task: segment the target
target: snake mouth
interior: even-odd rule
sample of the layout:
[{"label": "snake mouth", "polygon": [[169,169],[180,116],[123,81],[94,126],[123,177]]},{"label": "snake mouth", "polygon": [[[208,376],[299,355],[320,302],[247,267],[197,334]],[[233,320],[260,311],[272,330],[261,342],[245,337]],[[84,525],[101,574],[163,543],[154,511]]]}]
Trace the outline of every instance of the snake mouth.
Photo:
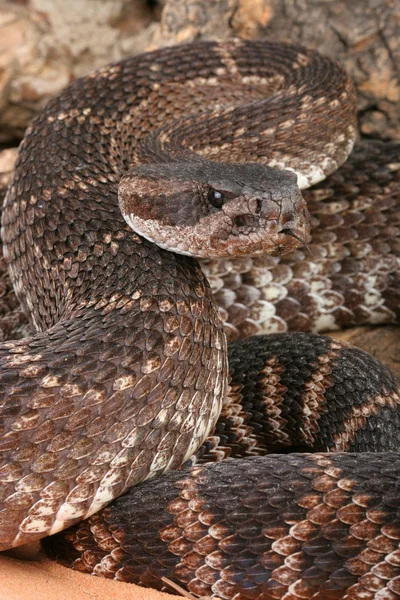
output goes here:
[{"label": "snake mouth", "polygon": [[314,256],[310,248],[304,239],[301,235],[299,235],[291,229],[289,228],[285,228],[280,231],[280,234],[283,234],[288,235],[292,237],[299,242],[302,246],[306,248],[310,255],[310,256]]}]

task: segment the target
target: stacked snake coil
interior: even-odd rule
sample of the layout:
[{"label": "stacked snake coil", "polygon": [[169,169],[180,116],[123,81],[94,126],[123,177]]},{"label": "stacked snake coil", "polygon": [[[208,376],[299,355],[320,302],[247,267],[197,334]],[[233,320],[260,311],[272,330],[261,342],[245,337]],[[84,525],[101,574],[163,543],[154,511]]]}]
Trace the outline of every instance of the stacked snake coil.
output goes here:
[{"label": "stacked snake coil", "polygon": [[[253,599],[341,598],[391,600],[400,596],[400,461],[399,386],[393,374],[370,355],[313,332],[359,323],[399,322],[399,145],[360,145],[350,162],[320,184],[348,158],[356,133],[354,88],[340,67],[315,52],[281,43],[233,41],[193,44],[149,53],[107,67],[73,83],[40,114],[26,133],[2,213],[2,238],[14,289],[35,331],[32,337],[0,345],[0,550],[42,538],[51,556],[84,572],[164,589],[163,576],[184,586],[194,595],[240,600]],[[319,184],[303,196],[298,189]],[[226,345],[226,339],[245,338]]]}]

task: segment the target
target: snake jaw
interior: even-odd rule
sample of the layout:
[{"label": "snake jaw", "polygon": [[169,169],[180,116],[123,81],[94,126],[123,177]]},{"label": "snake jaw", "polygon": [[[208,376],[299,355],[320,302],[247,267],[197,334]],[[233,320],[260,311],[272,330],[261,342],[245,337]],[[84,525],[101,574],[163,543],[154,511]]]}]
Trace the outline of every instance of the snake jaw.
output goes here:
[{"label": "snake jaw", "polygon": [[[213,222],[209,218],[202,219],[197,226],[162,226],[155,220],[142,221],[133,214],[125,215],[125,220],[134,231],[151,242],[156,243],[160,248],[180,254],[199,257],[214,258],[249,256],[282,255],[292,252],[295,248],[305,243],[301,240],[307,239],[310,229],[308,211],[305,209],[287,224],[281,218],[257,219],[247,214],[232,218],[226,216]],[[249,225],[253,220],[256,226]]]}]

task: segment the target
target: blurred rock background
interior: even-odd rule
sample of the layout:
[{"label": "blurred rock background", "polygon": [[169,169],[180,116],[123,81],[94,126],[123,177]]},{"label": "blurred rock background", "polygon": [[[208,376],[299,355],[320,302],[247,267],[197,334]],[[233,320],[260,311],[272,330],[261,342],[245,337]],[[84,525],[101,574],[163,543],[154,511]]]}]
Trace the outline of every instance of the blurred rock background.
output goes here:
[{"label": "blurred rock background", "polygon": [[[358,91],[359,131],[362,137],[400,140],[400,0],[101,0],[0,0],[0,195],[5,188],[12,172],[17,147],[27,125],[48,100],[76,78],[111,61],[159,47],[201,39],[221,39],[230,37],[265,38],[303,44],[340,61],[355,81]],[[0,277],[0,340],[26,333],[26,320],[19,310],[6,273]],[[375,329],[369,331],[367,347],[389,363],[400,371],[400,342],[399,327],[386,327],[381,334]],[[359,332],[351,331],[341,335],[359,344]],[[0,257],[0,273],[6,269]]]}]

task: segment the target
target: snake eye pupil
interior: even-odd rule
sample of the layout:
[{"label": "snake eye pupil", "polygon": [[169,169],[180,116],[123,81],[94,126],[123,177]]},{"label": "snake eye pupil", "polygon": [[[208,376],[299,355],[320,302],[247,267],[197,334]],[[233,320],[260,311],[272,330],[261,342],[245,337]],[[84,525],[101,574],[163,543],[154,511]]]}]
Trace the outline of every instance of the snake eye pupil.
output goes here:
[{"label": "snake eye pupil", "polygon": [[224,197],[222,193],[217,190],[210,188],[209,192],[208,193],[208,198],[211,204],[216,208],[221,208],[224,202]]}]

